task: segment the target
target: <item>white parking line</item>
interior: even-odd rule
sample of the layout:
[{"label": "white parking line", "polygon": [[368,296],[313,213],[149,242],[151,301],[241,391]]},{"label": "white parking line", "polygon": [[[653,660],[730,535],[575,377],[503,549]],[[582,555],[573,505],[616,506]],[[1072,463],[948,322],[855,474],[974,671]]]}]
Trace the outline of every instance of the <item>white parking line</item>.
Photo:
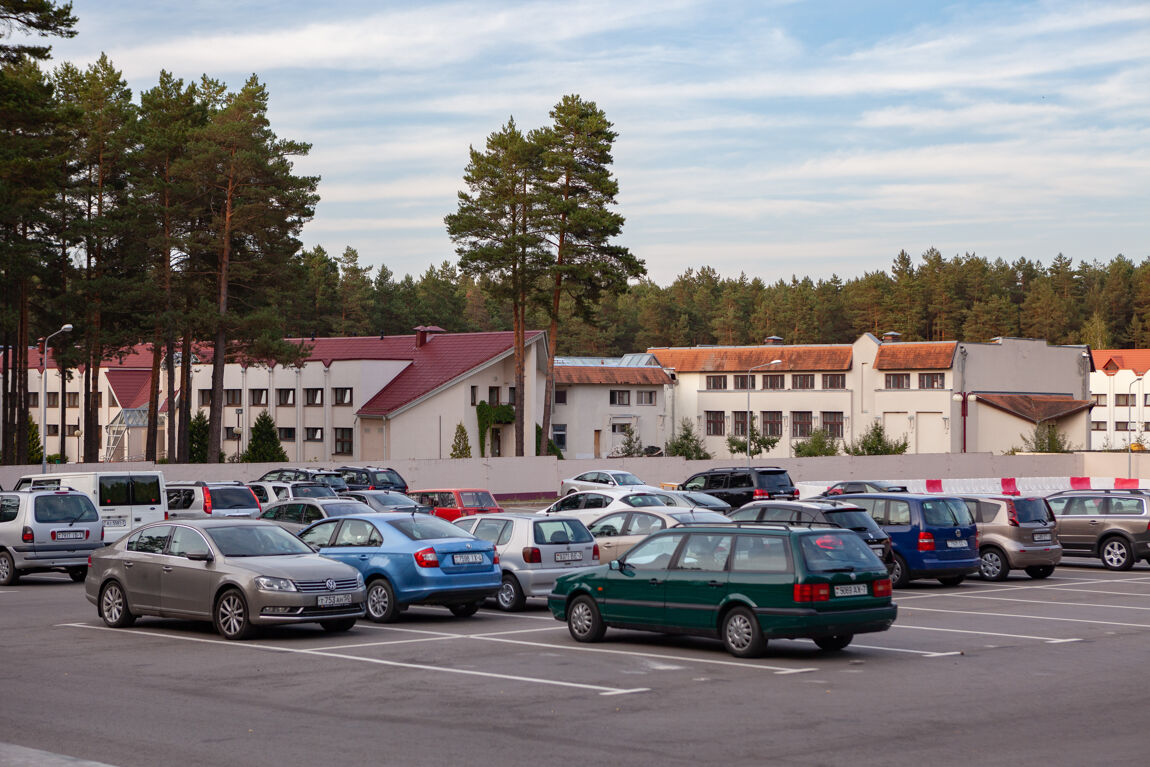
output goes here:
[{"label": "white parking line", "polygon": [[513,681],[594,691],[603,696],[610,696],[646,692],[651,688],[618,688],[587,684],[471,670],[446,668],[423,664],[409,663],[362,657],[319,650],[293,648],[183,636],[146,631],[117,629],[80,623],[66,623],[57,626],[112,632],[137,636],[148,636],[160,638],[220,645],[227,647],[289,653],[341,659],[364,663],[417,670],[491,678],[506,681]]},{"label": "white parking line", "polygon": [[855,643],[851,643],[852,648],[912,654],[930,658],[963,655],[962,651],[934,652],[910,649],[862,645]]},{"label": "white parking line", "polygon": [[904,610],[912,610],[943,613],[949,613],[957,615],[976,615],[985,617],[989,616],[1064,622],[1082,623],[1087,624],[1150,629],[1150,625],[1071,618],[1051,617],[975,611],[950,610],[944,609],[916,607],[905,607]]},{"label": "white parking line", "polygon": [[1046,643],[1066,643],[1083,641],[1078,638],[1055,638],[994,632],[977,631],[973,630],[951,629],[936,627],[928,627],[912,626],[901,624],[894,624],[892,628],[912,630],[934,631],[977,635],[1036,640]]},{"label": "white parking line", "polygon": [[[1100,604],[1084,602],[1070,602],[1026,599],[968,594],[951,594],[950,597],[955,598],[977,599],[991,601],[1001,601],[1058,606],[1091,607],[1103,609],[1114,609],[1127,610],[1150,611],[1150,606],[1135,606]],[[907,609],[919,609],[911,607]]]}]

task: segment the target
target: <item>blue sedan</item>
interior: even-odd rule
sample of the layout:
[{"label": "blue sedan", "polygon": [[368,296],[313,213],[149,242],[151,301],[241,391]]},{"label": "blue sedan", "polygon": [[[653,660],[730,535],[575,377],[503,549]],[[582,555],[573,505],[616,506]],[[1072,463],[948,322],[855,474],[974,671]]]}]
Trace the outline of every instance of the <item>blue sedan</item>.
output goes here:
[{"label": "blue sedan", "polygon": [[361,573],[366,584],[366,614],[371,620],[382,623],[394,620],[398,614],[412,604],[447,606],[455,616],[473,615],[486,598],[495,596],[501,585],[501,567],[492,543],[473,537],[445,520],[427,514],[377,513],[345,516],[318,521],[298,534],[300,538],[318,550],[321,555],[351,565]]}]

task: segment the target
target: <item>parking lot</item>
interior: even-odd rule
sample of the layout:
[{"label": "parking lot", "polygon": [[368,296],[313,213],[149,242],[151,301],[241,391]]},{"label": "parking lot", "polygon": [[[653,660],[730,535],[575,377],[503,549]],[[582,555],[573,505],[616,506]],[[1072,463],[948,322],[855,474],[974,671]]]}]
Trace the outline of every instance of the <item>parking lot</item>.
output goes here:
[{"label": "parking lot", "polygon": [[1047,581],[1015,576],[998,585],[971,580],[954,589],[923,581],[895,593],[901,614],[891,631],[860,636],[844,653],[820,653],[810,641],[773,641],[763,659],[737,660],[714,641],[611,630],[601,645],[576,644],[539,601],[518,615],[485,610],[471,618],[457,619],[441,608],[412,608],[394,625],[361,622],[349,634],[331,635],[309,625],[268,631],[252,642],[222,641],[209,625],[142,618],[131,630],[107,629],[84,598],[82,587],[61,575],[28,576],[17,586],[0,589],[0,637],[6,657],[0,719],[0,742],[118,765],[152,765],[184,760],[204,765],[329,764],[368,759],[371,763],[444,764],[624,761],[641,764],[701,764],[768,756],[774,764],[934,764],[1034,762],[1073,764],[1100,756],[1133,758],[1141,753],[1141,668],[1150,634],[1150,567],[1115,573],[1082,559],[1061,567]]}]

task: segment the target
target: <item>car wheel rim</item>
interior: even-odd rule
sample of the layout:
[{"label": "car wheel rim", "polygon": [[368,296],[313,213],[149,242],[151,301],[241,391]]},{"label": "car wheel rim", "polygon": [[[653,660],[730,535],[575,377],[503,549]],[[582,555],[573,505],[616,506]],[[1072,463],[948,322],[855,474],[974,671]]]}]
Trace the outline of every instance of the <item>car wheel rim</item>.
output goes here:
[{"label": "car wheel rim", "polygon": [[389,599],[385,588],[377,584],[371,588],[368,598],[368,608],[372,616],[377,618],[383,615],[387,612],[389,605]]},{"label": "car wheel rim", "polygon": [[752,631],[754,630],[744,614],[739,613],[731,617],[727,622],[726,637],[729,645],[737,650],[744,650],[749,647],[752,641]]},{"label": "car wheel rim", "polygon": [[900,562],[896,559],[894,563],[893,567],[891,571],[891,577],[892,581],[897,582],[902,579],[902,570]]},{"label": "car wheel rim", "polygon": [[236,634],[242,629],[245,619],[244,608],[238,597],[228,596],[221,601],[219,612],[220,624],[225,634],[230,635]]},{"label": "car wheel rim", "polygon": [[10,575],[10,564],[7,556],[0,556],[0,580],[7,580]]},{"label": "car wheel rim", "polygon": [[122,594],[118,588],[113,585],[105,589],[102,605],[103,614],[106,619],[113,623],[119,620],[122,614],[123,608],[123,598]]},{"label": "car wheel rim", "polygon": [[982,556],[982,574],[988,578],[994,578],[1001,572],[1002,564],[999,557],[991,551]]},{"label": "car wheel rim", "polygon": [[579,602],[572,608],[571,617],[571,627],[577,635],[582,636],[589,634],[592,624],[592,619],[590,607],[585,602]]},{"label": "car wheel rim", "polygon": [[1124,546],[1120,543],[1113,541],[1104,546],[1104,560],[1109,564],[1113,566],[1120,566],[1125,563],[1127,558]]},{"label": "car wheel rim", "polygon": [[515,586],[509,581],[504,581],[498,593],[497,600],[501,607],[508,608],[514,604],[515,600]]}]

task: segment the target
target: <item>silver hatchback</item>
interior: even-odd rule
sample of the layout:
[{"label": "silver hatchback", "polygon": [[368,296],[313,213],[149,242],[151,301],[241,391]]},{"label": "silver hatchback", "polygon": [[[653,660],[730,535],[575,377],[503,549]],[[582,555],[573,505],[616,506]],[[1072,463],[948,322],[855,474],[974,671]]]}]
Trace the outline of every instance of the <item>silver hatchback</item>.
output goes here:
[{"label": "silver hatchback", "polygon": [[91,499],[84,493],[68,490],[34,490],[30,491],[14,491],[0,494],[0,586],[14,585],[22,574],[63,570],[76,582],[86,579],[88,555],[104,545],[103,523]]},{"label": "silver hatchback", "polygon": [[534,514],[499,513],[480,516],[462,517],[454,523],[467,532],[495,544],[503,572],[501,587],[496,596],[497,607],[506,611],[522,610],[528,597],[546,598],[552,590],[558,577],[575,571],[580,568],[599,565],[599,547],[585,525],[579,519],[559,516],[541,517]]}]

